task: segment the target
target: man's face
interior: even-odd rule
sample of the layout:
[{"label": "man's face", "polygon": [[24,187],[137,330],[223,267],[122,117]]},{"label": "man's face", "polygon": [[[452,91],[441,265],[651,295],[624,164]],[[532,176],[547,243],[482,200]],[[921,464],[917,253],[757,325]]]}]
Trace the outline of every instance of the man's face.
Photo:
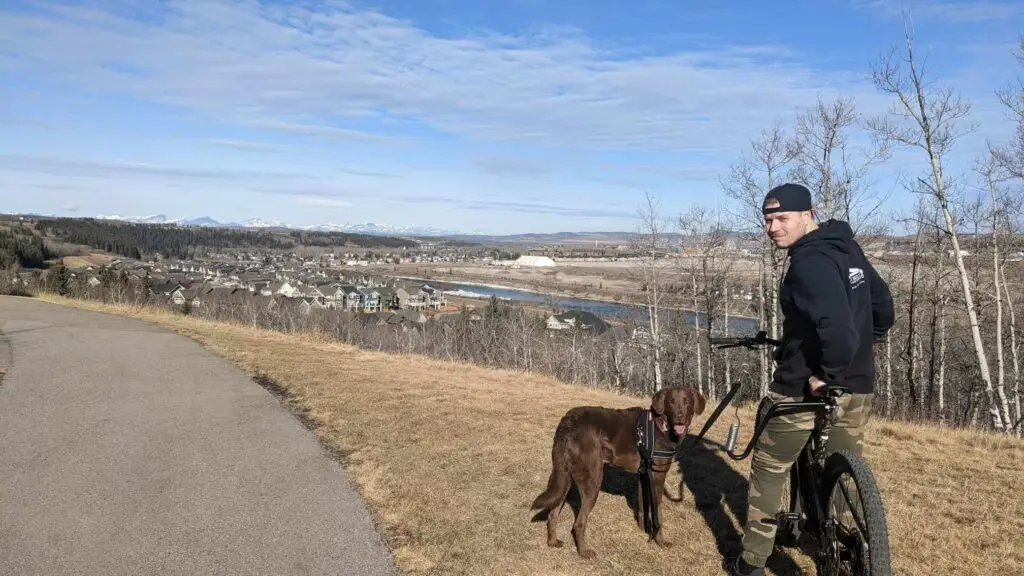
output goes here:
[{"label": "man's face", "polygon": [[813,220],[810,211],[800,212],[791,211],[765,214],[765,231],[777,248],[788,248],[807,233]]}]

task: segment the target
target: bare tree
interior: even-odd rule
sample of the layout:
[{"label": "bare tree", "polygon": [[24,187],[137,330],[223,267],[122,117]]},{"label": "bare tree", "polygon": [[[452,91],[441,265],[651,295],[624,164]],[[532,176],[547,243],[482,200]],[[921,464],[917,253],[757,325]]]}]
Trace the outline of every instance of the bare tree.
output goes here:
[{"label": "bare tree", "polygon": [[794,166],[790,178],[804,183],[814,192],[816,211],[821,220],[840,219],[848,222],[856,233],[873,219],[885,200],[884,196],[864,185],[863,181],[870,167],[888,157],[890,148],[887,141],[875,140],[874,146],[856,149],[850,143],[852,133],[861,122],[852,97],[838,97],[829,104],[818,99],[815,106],[803,110],[797,117],[794,144],[796,153]]},{"label": "bare tree", "polygon": [[969,114],[970,104],[962,99],[951,89],[947,89],[931,92],[915,59],[912,33],[907,29],[905,57],[902,64],[896,59],[897,49],[893,49],[873,67],[872,76],[875,85],[879,90],[896,98],[897,102],[886,116],[869,121],[868,125],[879,139],[903,146],[921,149],[927,156],[931,169],[930,180],[918,179],[941,208],[950,240],[955,263],[960,276],[965,306],[969,321],[978,366],[988,399],[992,427],[1000,432],[1008,429],[1005,405],[1001,405],[992,384],[989,364],[981,334],[969,275],[965,265],[950,203],[948,183],[943,171],[943,161],[959,136],[957,123]]},{"label": "bare tree", "polygon": [[[680,216],[678,223],[679,230],[687,240],[687,259],[683,270],[691,276],[693,306],[696,312],[700,308],[704,315],[704,325],[707,348],[706,394],[713,399],[717,398],[717,391],[714,383],[715,369],[710,342],[716,321],[721,319],[723,309],[727,304],[727,285],[734,261],[725,254],[728,234],[723,225],[720,212],[713,212],[710,208],[695,204],[688,212]],[[700,339],[696,338],[696,352],[699,376],[701,369],[700,358],[701,354]],[[698,307],[698,299],[703,300],[703,307]]]},{"label": "bare tree", "polygon": [[661,217],[658,201],[648,192],[645,196],[645,202],[639,210],[640,221],[637,232],[632,239],[633,249],[640,255],[637,270],[646,299],[648,320],[648,326],[650,333],[655,381],[655,391],[661,390],[663,385],[661,359],[662,337],[660,328],[661,294],[661,287],[665,270],[668,247],[664,224]]},{"label": "bare tree", "polygon": [[[759,136],[752,141],[750,151],[731,167],[729,178],[719,181],[725,195],[735,202],[732,213],[736,218],[738,231],[757,233],[760,239],[760,254],[758,284],[758,302],[759,328],[768,330],[772,338],[778,339],[779,317],[777,292],[782,261],[781,254],[768,239],[764,233],[762,203],[767,191],[781,183],[782,171],[798,157],[799,150],[785,133],[780,124],[776,123],[771,128],[762,130]],[[762,394],[766,394],[771,372],[771,361],[767,350],[761,350],[759,357],[760,365],[760,389]]]},{"label": "bare tree", "polygon": [[[1018,78],[1014,81],[995,93],[1002,104],[1006,109],[1008,118],[1014,125],[1014,136],[1010,141],[1001,146],[989,145],[993,161],[1000,169],[1017,179],[1024,179],[1024,80]],[[1015,55],[1018,61],[1024,66],[1024,36],[1021,36]]]}]

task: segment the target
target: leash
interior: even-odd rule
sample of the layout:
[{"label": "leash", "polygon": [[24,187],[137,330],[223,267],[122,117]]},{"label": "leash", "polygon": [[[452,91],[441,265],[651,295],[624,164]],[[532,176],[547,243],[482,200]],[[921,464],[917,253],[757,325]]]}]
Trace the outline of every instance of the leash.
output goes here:
[{"label": "leash", "polygon": [[675,451],[655,450],[653,438],[655,433],[653,420],[650,410],[645,410],[641,415],[636,425],[637,443],[637,448],[641,458],[640,468],[638,472],[641,476],[641,489],[643,493],[643,510],[639,512],[644,515],[645,525],[651,527],[650,539],[654,539],[659,533],[661,528],[659,506],[654,494],[654,458],[672,457],[674,461],[678,461],[683,453],[689,450],[700,441],[738,392],[742,383],[736,382],[710,416],[692,443],[684,448],[681,441]]},{"label": "leash", "polygon": [[670,458],[675,456],[676,451],[658,450],[654,448],[654,436],[655,432],[653,419],[650,410],[645,410],[637,421],[637,446],[641,459],[639,472],[641,476],[641,489],[643,493],[643,508],[641,512],[645,521],[645,526],[651,526],[651,540],[659,534],[661,526],[658,502],[654,493],[654,458]]},{"label": "leash", "polygon": [[693,441],[688,445],[684,447],[682,442],[676,453],[676,461],[680,459],[682,454],[691,449],[700,441],[717,420],[721,413],[735,396],[738,392],[742,385],[740,382],[736,382],[719,404],[705,423],[698,435],[695,436]]}]

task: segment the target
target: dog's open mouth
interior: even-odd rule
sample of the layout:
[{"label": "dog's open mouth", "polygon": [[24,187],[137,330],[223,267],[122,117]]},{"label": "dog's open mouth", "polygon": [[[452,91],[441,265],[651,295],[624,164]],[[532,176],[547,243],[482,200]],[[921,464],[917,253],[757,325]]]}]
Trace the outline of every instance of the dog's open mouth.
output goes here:
[{"label": "dog's open mouth", "polygon": [[[687,425],[683,424],[672,425],[672,430],[677,437],[683,437],[687,429]],[[658,427],[662,432],[667,434],[669,429],[668,423],[664,419],[658,420]]]}]

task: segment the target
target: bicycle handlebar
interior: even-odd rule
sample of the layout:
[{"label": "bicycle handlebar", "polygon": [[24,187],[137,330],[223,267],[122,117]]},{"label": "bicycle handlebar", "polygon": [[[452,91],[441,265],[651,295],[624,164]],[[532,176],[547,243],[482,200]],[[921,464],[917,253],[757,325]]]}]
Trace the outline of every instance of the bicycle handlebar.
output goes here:
[{"label": "bicycle handlebar", "polygon": [[759,331],[753,336],[709,338],[709,343],[716,346],[721,349],[736,347],[745,347],[754,350],[761,346],[769,345],[772,346],[781,346],[781,341],[768,338],[766,331]]}]

